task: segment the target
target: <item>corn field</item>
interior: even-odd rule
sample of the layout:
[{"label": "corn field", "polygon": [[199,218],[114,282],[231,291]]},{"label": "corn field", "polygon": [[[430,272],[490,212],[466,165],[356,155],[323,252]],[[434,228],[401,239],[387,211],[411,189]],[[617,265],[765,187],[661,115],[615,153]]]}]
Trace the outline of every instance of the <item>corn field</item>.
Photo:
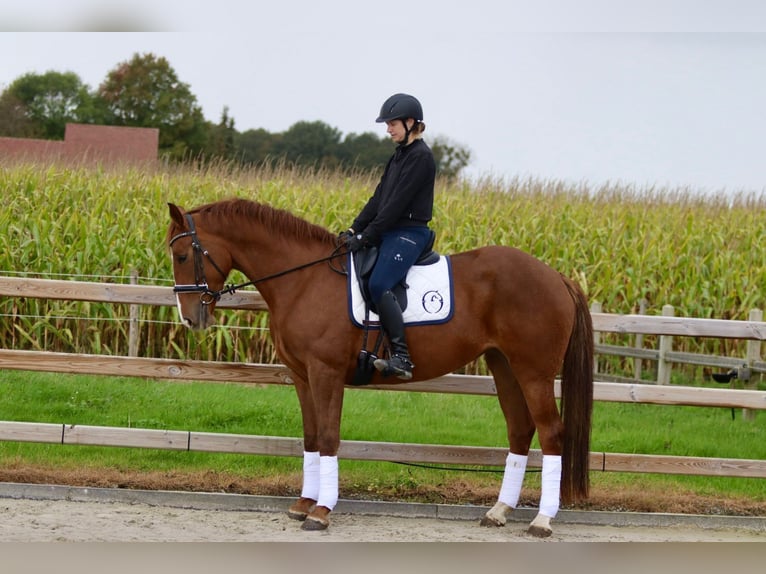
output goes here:
[{"label": "corn field", "polygon": [[[594,186],[530,179],[437,182],[433,227],[437,234],[436,250],[448,254],[490,244],[516,245],[579,282],[591,301],[600,301],[605,313],[635,313],[643,299],[649,314],[660,314],[663,304],[673,304],[678,316],[747,320],[750,309],[764,308],[766,195],[698,195],[687,189],[637,188],[627,185]],[[168,224],[167,201],[187,207],[235,196],[267,203],[335,231],[347,228],[373,190],[377,180],[373,173],[311,172],[283,167],[242,169],[223,164],[208,166],[187,165],[140,170],[14,164],[0,168],[0,180],[4,198],[0,210],[0,273],[14,276],[124,283],[137,271],[140,284],[172,285],[172,275],[164,239]],[[0,344],[5,348],[101,354],[127,355],[128,306],[15,298],[1,298]],[[219,326],[203,333],[193,333],[178,325],[175,308],[144,306],[140,313],[140,356],[276,363],[268,332],[268,313],[219,310]],[[678,339],[679,350],[715,354],[736,354],[740,341]],[[601,342],[614,343],[622,339],[610,334]],[[246,279],[233,275],[230,280],[238,283]]]}]

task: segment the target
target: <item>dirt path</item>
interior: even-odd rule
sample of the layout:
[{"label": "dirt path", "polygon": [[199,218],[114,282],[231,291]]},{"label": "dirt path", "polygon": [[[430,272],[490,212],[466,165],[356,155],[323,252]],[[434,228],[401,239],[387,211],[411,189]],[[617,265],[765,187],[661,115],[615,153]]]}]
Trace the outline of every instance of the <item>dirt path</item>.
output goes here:
[{"label": "dirt path", "polygon": [[[284,512],[256,510],[193,509],[120,502],[89,502],[66,500],[40,500],[0,498],[0,541],[7,542],[187,542],[196,541],[219,542],[319,542],[530,542],[539,540],[525,534],[525,522],[511,522],[503,528],[492,529],[480,527],[475,520],[360,515],[335,513],[329,530],[321,532],[305,532],[300,529],[300,523],[289,519]],[[766,542],[766,533],[762,530],[727,528],[716,529],[692,525],[674,526],[615,526],[565,523],[554,525],[554,534],[546,541],[587,542],[674,542],[753,541]]]}]

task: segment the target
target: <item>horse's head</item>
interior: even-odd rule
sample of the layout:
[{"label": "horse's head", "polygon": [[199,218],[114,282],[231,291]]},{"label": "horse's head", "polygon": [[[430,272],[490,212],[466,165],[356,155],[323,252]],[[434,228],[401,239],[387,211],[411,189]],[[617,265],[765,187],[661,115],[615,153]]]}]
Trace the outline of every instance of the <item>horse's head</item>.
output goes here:
[{"label": "horse's head", "polygon": [[175,283],[174,290],[176,295],[179,317],[186,326],[194,330],[202,330],[215,323],[213,313],[226,279],[231,269],[232,259],[222,240],[201,226],[192,214],[169,202],[171,222],[167,236],[167,241],[171,256]]}]

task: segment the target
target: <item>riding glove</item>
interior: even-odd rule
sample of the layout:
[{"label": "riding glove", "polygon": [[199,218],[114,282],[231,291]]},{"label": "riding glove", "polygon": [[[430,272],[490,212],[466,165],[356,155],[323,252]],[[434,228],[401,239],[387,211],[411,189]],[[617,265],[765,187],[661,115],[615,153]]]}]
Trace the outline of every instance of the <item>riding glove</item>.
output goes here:
[{"label": "riding glove", "polygon": [[351,237],[353,237],[354,232],[350,229],[339,232],[335,242],[336,246],[344,246]]},{"label": "riding glove", "polygon": [[349,236],[346,242],[346,246],[349,251],[354,252],[358,251],[369,246],[370,244],[369,237],[366,235],[361,233],[359,234]]}]

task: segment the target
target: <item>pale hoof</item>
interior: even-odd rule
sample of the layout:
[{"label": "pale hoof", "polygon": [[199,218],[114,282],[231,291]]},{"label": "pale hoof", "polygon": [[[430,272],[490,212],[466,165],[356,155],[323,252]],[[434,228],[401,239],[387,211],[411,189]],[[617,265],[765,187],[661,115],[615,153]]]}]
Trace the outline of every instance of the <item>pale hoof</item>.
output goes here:
[{"label": "pale hoof", "polygon": [[551,518],[545,515],[537,514],[537,515],[530,525],[527,530],[527,534],[540,538],[547,538],[552,534],[552,530],[550,526],[550,522]]},{"label": "pale hoof", "polygon": [[507,505],[499,501],[484,515],[480,522],[480,526],[491,527],[502,527],[506,525],[507,516],[511,513],[513,509]]},{"label": "pale hoof", "polygon": [[552,529],[548,528],[543,528],[535,526],[530,525],[527,531],[527,534],[539,538],[546,538],[552,535]]},{"label": "pale hoof", "polygon": [[480,522],[480,526],[487,527],[501,527],[505,526],[505,522],[502,522],[492,517],[485,515]]}]

